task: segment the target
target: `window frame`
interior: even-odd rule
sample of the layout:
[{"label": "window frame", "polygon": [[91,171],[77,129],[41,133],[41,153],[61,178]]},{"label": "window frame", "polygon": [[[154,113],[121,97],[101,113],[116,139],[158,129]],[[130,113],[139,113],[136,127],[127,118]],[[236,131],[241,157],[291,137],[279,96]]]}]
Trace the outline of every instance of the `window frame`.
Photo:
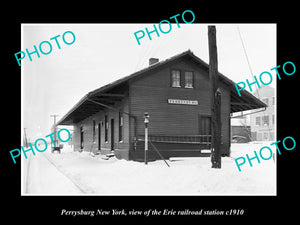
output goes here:
[{"label": "window frame", "polygon": [[261,126],[262,122],[261,116],[257,116],[256,118],[255,116],[255,125],[257,126]]},{"label": "window frame", "polygon": [[[186,70],[188,71],[184,71],[184,88],[191,89],[195,88],[194,87],[194,71],[190,71]],[[191,80],[191,81],[192,86],[190,87],[191,86],[187,86],[187,81],[186,77],[188,76],[185,76],[189,74],[188,73],[192,75]]]},{"label": "window frame", "polygon": [[262,118],[262,125],[265,126],[269,126],[270,124],[270,120],[269,115],[264,115]]},{"label": "window frame", "polygon": [[[170,78],[170,82],[171,80],[170,85],[172,88],[181,88],[182,87],[181,76],[181,70],[177,69],[171,69]],[[173,77],[173,73],[174,71],[178,71],[179,73],[179,86],[173,86],[173,82],[174,84],[173,79],[174,81]]]}]

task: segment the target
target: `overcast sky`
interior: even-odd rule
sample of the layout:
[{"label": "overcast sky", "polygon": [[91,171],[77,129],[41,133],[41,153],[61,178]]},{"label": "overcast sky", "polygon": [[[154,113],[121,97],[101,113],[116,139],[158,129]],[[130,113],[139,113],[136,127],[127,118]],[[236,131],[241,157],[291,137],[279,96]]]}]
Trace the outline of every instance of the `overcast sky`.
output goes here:
[{"label": "overcast sky", "polygon": [[[59,115],[58,120],[63,116],[86,94],[91,91],[115,80],[147,67],[149,58],[154,57],[163,60],[190,49],[196,56],[209,63],[208,47],[207,24],[181,24],[179,29],[176,24],[172,24],[172,30],[167,34],[160,33],[160,38],[154,32],[150,41],[147,36],[140,40],[141,45],[137,44],[134,33],[139,30],[151,29],[154,24],[22,24],[22,41],[21,50],[28,48],[29,52],[33,51],[33,45],[39,46],[42,41],[50,41],[53,49],[49,55],[40,54],[40,59],[34,53],[30,62],[27,56],[22,62],[22,115],[23,127],[27,128],[26,132],[32,141],[38,137],[43,137],[49,134],[53,119],[50,115],[55,114]],[[276,66],[276,24],[216,24],[218,56],[218,68],[221,73],[236,82],[244,81],[252,78],[245,56],[237,28],[239,26],[254,75],[259,75],[262,71],[267,71]],[[60,35],[67,31],[72,31],[77,38],[73,45],[66,45],[61,38],[57,38],[62,49],[58,49],[54,40],[49,39],[55,36]],[[275,87],[275,81],[270,85]]]}]

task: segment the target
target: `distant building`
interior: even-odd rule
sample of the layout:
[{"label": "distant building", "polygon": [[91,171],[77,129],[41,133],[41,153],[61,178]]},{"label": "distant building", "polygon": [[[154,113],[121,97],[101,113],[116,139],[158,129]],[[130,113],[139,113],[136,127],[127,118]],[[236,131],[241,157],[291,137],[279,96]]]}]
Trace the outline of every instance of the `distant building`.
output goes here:
[{"label": "distant building", "polygon": [[260,141],[274,141],[275,139],[275,89],[269,86],[262,86],[262,87],[258,89],[258,94],[256,90],[253,95],[257,97],[262,101],[268,106],[265,111],[257,113],[251,114],[250,119],[251,131],[253,140]]}]

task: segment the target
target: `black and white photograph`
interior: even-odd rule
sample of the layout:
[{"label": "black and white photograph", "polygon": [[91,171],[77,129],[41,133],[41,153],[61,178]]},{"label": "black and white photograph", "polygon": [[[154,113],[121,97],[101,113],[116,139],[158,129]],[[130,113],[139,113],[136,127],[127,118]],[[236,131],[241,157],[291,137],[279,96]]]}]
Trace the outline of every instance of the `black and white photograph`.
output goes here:
[{"label": "black and white photograph", "polygon": [[[269,145],[276,140],[276,78],[276,72],[270,69],[276,67],[276,24],[189,24],[180,20],[179,24],[167,22],[158,25],[150,24],[22,24],[22,48],[18,61],[22,66],[22,142],[26,157],[20,156],[22,161],[22,195],[172,195],[276,195],[276,145]],[[210,61],[213,54],[217,57],[215,79],[211,79]],[[211,51],[209,38],[215,39],[215,51]],[[209,28],[214,28],[214,37],[209,36]],[[214,104],[219,104],[219,113],[215,112]],[[218,93],[220,102],[213,96]],[[269,74],[258,76],[266,70]]]},{"label": "black and white photograph", "polygon": [[200,2],[194,7],[179,3],[127,2],[123,5],[115,2],[113,8],[106,2],[88,2],[40,3],[36,5],[26,2],[26,7],[18,4],[4,8],[2,42],[3,70],[2,94],[3,142],[3,170],[4,218],[14,223],[17,218],[23,223],[38,224],[46,222],[50,224],[161,224],[210,224],[239,222],[268,223],[282,219],[292,220],[297,214],[296,200],[298,163],[297,136],[297,45],[296,6],[286,2],[265,5],[252,2],[238,3],[225,2],[224,6],[216,2]]}]

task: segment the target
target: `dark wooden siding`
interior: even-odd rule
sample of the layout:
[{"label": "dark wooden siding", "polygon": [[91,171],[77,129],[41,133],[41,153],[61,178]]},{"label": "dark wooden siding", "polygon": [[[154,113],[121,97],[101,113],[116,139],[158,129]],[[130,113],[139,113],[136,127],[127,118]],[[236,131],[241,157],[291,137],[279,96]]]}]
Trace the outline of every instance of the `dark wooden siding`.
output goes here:
[{"label": "dark wooden siding", "polygon": [[[131,113],[138,117],[138,134],[143,133],[143,118],[144,112],[149,112],[150,116],[149,134],[167,134],[172,135],[187,134],[198,134],[198,113],[205,114],[210,114],[209,83],[208,79],[203,76],[204,71],[196,70],[186,63],[182,61],[172,65],[169,67],[165,67],[153,74],[151,74],[133,83],[130,87],[130,97]],[[195,73],[195,85],[197,86],[192,89],[184,88],[176,88],[170,87],[170,77],[171,69],[175,69],[186,70],[193,70]],[[168,99],[177,99],[198,100],[198,105],[182,105],[168,104]]]},{"label": "dark wooden siding", "polygon": [[[144,112],[148,112],[150,116],[149,135],[199,135],[199,114],[206,115],[210,115],[209,77],[207,73],[202,69],[187,61],[181,60],[177,60],[171,64],[161,67],[157,70],[147,74],[131,83],[129,93],[131,115],[132,113],[137,119],[137,135],[144,135]],[[230,102],[230,94],[226,87],[222,85],[222,133],[223,153],[226,154],[229,144],[229,132]],[[179,88],[171,87],[171,69],[177,69],[181,71],[181,79],[183,80],[184,71],[194,71],[194,88]],[[198,100],[198,105],[182,105],[168,104],[168,99]],[[172,145],[163,145],[163,149],[172,148],[177,148]],[[195,145],[184,145],[188,149],[195,149]],[[181,149],[185,147],[181,146]]]},{"label": "dark wooden siding", "polygon": [[[117,158],[129,159],[129,147],[130,143],[129,134],[129,116],[123,113],[123,141],[119,142],[119,112],[114,110],[106,109],[107,110],[102,110],[87,118],[74,125],[74,147],[75,151],[80,151],[80,127],[83,127],[84,133],[84,146],[83,151],[94,152],[94,153],[98,151],[98,123],[101,127],[101,154],[111,153],[111,119],[114,119],[114,150]],[[119,104],[113,106],[115,108],[128,113],[128,96]],[[105,115],[107,115],[109,125],[108,130],[108,140],[109,141],[105,142]],[[95,138],[93,141],[93,123],[94,119],[96,125],[95,134]]]},{"label": "dark wooden siding", "polygon": [[[144,74],[137,79],[131,80],[129,84],[129,96],[119,103],[112,107],[131,113],[131,117],[126,114],[123,115],[124,121],[123,134],[124,138],[122,142],[119,142],[118,135],[118,123],[119,115],[117,111],[107,109],[98,112],[74,125],[74,146],[75,150],[80,150],[80,127],[83,126],[84,130],[84,151],[89,151],[96,152],[98,149],[98,128],[95,129],[95,140],[93,143],[93,119],[96,125],[101,124],[101,152],[106,153],[110,152],[111,146],[111,133],[110,122],[112,118],[114,119],[115,153],[118,158],[133,159],[141,158],[143,155],[143,141],[138,141],[135,148],[134,141],[134,137],[144,135],[144,112],[150,113],[149,135],[199,135],[199,115],[203,115],[210,116],[209,78],[207,72],[196,66],[192,63],[181,59],[165,65]],[[225,85],[221,85],[222,93],[222,115],[222,150],[223,154],[229,154],[230,138],[229,126],[230,112],[230,93]],[[197,156],[201,155],[200,150],[202,146],[194,144],[172,144],[160,143],[156,145],[159,150],[163,151],[164,157],[177,156]],[[194,88],[175,88],[171,87],[171,69],[177,69],[181,71],[182,80],[184,80],[184,71],[190,71],[194,72]],[[168,103],[168,99],[197,100],[199,105],[177,105]],[[104,118],[106,114],[108,117],[109,128],[108,133],[108,142],[105,142],[104,135],[105,131]],[[158,157],[159,156],[155,153],[150,145],[150,156]]]}]

